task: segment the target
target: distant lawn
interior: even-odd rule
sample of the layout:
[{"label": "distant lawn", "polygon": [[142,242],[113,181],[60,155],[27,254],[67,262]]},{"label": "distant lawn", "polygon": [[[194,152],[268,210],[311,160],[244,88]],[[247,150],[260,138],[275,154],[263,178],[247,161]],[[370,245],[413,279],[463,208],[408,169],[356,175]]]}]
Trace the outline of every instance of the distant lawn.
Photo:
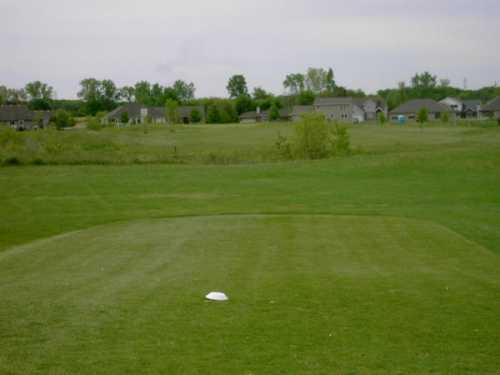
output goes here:
[{"label": "distant lawn", "polygon": [[[270,156],[277,133],[291,134],[290,124],[181,127],[175,130],[120,130],[23,133],[0,144],[1,159],[16,152],[21,162],[29,162],[48,145],[55,165],[1,166],[0,170],[0,374],[27,374],[384,374],[494,374],[500,367],[500,224],[500,127],[430,126],[422,130],[415,126],[350,126],[354,155],[319,161],[277,162]],[[203,301],[204,294],[219,289],[228,293],[232,301],[221,306]],[[165,165],[161,155],[175,145],[178,165]],[[84,162],[113,165],[70,165]],[[136,157],[147,164],[133,164]]]},{"label": "distant lawn", "polygon": [[[448,229],[428,222],[374,217],[283,216],[207,217],[149,221],[99,227],[14,248],[0,255],[0,293],[2,300],[0,311],[0,374],[234,374],[431,373],[495,373],[498,369],[500,258]],[[227,305],[204,302],[204,294],[221,289],[231,297]]]},{"label": "distant lawn", "polygon": [[[172,126],[137,126],[122,129],[106,128],[100,131],[91,131],[84,129],[75,129],[64,131],[49,130],[17,133],[0,129],[0,164],[146,164],[150,163],[173,164],[235,164],[277,161],[281,159],[275,145],[279,135],[293,138],[294,123],[273,123],[271,124],[253,124]],[[483,139],[492,132],[499,129],[494,122],[474,122],[475,126],[457,126],[434,123],[427,124],[423,129],[413,123],[405,126],[390,124],[381,127],[377,124],[347,125],[351,136],[354,153],[408,152],[430,149],[436,146],[461,144],[464,140]]]}]

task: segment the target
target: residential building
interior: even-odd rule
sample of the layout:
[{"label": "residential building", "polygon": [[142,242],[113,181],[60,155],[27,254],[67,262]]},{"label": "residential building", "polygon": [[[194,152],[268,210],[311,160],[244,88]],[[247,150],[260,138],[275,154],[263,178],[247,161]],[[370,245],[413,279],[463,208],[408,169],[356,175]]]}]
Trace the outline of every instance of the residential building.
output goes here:
[{"label": "residential building", "polygon": [[446,105],[458,116],[462,115],[464,105],[462,100],[457,98],[452,97],[448,97],[440,101],[440,103]]},{"label": "residential building", "polygon": [[[265,122],[270,121],[270,116],[271,110],[262,111],[258,107],[256,111],[251,111],[243,113],[239,117],[241,123],[248,123]],[[291,118],[292,110],[289,108],[283,108],[279,110],[279,114],[278,121],[289,121]]]},{"label": "residential building", "polygon": [[323,113],[327,119],[338,121],[360,123],[362,122],[376,120],[379,113],[383,113],[387,116],[387,107],[383,99],[376,97],[357,98],[347,97],[320,97],[315,100],[314,107],[315,112]]},{"label": "residential building", "polygon": [[481,116],[482,104],[480,100],[464,100],[463,103],[462,112],[461,116],[464,118],[480,118]]},{"label": "residential building", "polygon": [[300,120],[302,115],[306,113],[313,113],[314,111],[314,106],[310,105],[311,106],[307,105],[306,106],[302,105],[298,105],[293,107],[290,117],[291,117],[292,121],[298,121]]},{"label": "residential building", "polygon": [[428,110],[428,116],[429,120],[433,120],[441,118],[443,113],[453,113],[453,110],[448,105],[437,102],[431,99],[415,99],[402,104],[390,112],[391,120],[395,121],[399,121],[401,115],[411,120],[416,120],[418,115],[419,111],[424,108]]},{"label": "residential building", "polygon": [[0,123],[4,123],[12,128],[20,131],[27,130],[37,129],[46,127],[49,123],[53,113],[49,111],[32,111],[25,105],[4,105],[0,107]]},{"label": "residential building", "polygon": [[457,116],[464,118],[479,118],[481,113],[481,100],[463,100],[456,98],[448,97],[440,101],[440,103],[449,106]]},{"label": "residential building", "polygon": [[[128,103],[117,108],[108,114],[104,119],[105,122],[112,123],[120,123],[122,120],[123,113],[127,113],[130,124],[138,124],[143,123],[147,120],[153,123],[160,124],[165,124],[166,122],[165,107],[149,107],[136,103]],[[177,110],[178,117],[180,122],[186,124],[191,123],[191,120],[193,111],[198,111],[201,118],[201,122],[205,122],[205,112],[203,106],[179,106]]]},{"label": "residential building", "polygon": [[490,116],[495,118],[500,121],[500,96],[499,96],[494,99],[488,103],[482,108],[481,112],[487,116]]}]

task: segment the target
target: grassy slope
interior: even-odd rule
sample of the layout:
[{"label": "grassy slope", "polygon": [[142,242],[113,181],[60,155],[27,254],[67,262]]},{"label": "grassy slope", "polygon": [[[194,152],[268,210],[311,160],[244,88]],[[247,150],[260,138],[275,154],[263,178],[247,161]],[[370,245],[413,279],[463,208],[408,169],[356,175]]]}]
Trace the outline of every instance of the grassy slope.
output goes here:
[{"label": "grassy slope", "polygon": [[[0,292],[3,302],[0,312],[0,373],[15,374],[159,374],[253,374],[410,373],[494,373],[498,368],[498,299],[500,258],[445,228],[426,222],[385,218],[282,215],[277,217],[245,216],[208,217],[150,221],[100,227],[34,243],[0,254]],[[224,305],[203,302],[203,295],[210,290],[225,290],[232,300]]]}]

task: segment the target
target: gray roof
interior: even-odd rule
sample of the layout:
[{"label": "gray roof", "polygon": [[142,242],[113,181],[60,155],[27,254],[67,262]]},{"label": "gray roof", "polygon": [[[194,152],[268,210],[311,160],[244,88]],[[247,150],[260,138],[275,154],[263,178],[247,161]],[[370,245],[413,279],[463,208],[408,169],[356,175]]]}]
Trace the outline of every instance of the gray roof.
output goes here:
[{"label": "gray roof", "polygon": [[34,117],[34,112],[28,109],[28,107],[24,105],[6,105],[4,106],[0,106],[0,122],[21,121],[32,121]]},{"label": "gray roof", "polygon": [[263,114],[262,113],[258,113],[255,111],[250,111],[248,112],[243,113],[238,117],[242,120],[247,119],[256,119],[261,118]]},{"label": "gray roof", "polygon": [[480,100],[464,100],[463,103],[463,110],[465,111],[469,111],[469,110],[473,111],[477,111],[481,106],[481,104],[482,104]]},{"label": "gray roof", "polygon": [[323,106],[346,105],[353,104],[363,109],[367,101],[371,101],[375,102],[376,106],[380,108],[385,108],[386,104],[384,100],[380,97],[376,96],[368,96],[360,98],[356,97],[320,97],[316,99],[314,105],[317,106]]},{"label": "gray roof", "polygon": [[329,106],[338,105],[353,104],[354,102],[352,97],[317,97],[314,103],[314,106]]},{"label": "gray roof", "polygon": [[[108,114],[107,118],[111,120],[119,120],[122,113],[127,112],[130,119],[139,119],[141,116],[141,109],[148,109],[148,115],[153,119],[160,119],[165,118],[165,107],[149,107],[136,103],[129,103],[121,106],[117,108]],[[203,118],[204,116],[204,111],[203,106],[178,106],[178,112],[180,117],[190,117],[193,110],[198,110]]]},{"label": "gray roof", "polygon": [[439,113],[450,112],[451,108],[444,104],[436,102],[435,100],[429,99],[417,99],[415,100],[411,100],[402,104],[398,107],[394,109],[391,113],[396,114],[411,114],[416,113],[423,108],[427,109],[431,113]]},{"label": "gray roof", "polygon": [[291,116],[298,116],[304,113],[309,113],[314,111],[314,107],[312,106],[294,106],[292,112]]},{"label": "gray roof", "polygon": [[483,108],[482,110],[488,112],[496,112],[500,111],[500,96],[499,96],[494,99],[486,104]]},{"label": "gray roof", "polygon": [[122,113],[126,112],[128,115],[130,119],[136,119],[140,118],[140,114],[141,108],[145,107],[141,105],[136,103],[128,103],[121,106],[110,112],[107,116],[108,119],[113,120],[120,120]]}]

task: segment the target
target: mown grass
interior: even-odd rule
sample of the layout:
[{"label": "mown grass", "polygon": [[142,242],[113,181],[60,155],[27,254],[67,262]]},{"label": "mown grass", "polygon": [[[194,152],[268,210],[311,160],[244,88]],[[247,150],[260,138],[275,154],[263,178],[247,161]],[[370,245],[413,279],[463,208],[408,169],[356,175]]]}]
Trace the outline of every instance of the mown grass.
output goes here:
[{"label": "mown grass", "polygon": [[[498,369],[498,295],[500,258],[443,227],[430,223],[396,218],[279,215],[275,216],[234,216],[152,220],[94,228],[19,247],[0,255],[1,333],[0,372],[8,374],[159,374],[242,374],[421,373],[495,373]],[[224,290],[230,297],[230,303],[219,305],[202,300],[210,290]]]},{"label": "mown grass", "polygon": [[[500,127],[431,126],[427,128],[365,125],[349,128],[355,153],[351,156],[318,161],[269,162],[222,165],[205,165],[191,160],[187,165],[66,165],[16,166],[0,168],[0,297],[0,347],[0,373],[83,374],[170,373],[175,374],[264,373],[268,374],[291,373],[318,374],[343,373],[446,373],[461,374],[494,373],[500,368],[499,321],[500,187]],[[272,147],[277,132],[288,133],[291,129],[285,125],[183,127],[174,133],[163,130],[139,131],[61,132],[62,142],[71,143],[80,137],[112,138],[129,147],[160,148],[172,137],[186,154],[242,148],[251,154],[260,147]],[[221,288],[229,293],[232,301],[225,306],[204,303],[204,293]]]}]

